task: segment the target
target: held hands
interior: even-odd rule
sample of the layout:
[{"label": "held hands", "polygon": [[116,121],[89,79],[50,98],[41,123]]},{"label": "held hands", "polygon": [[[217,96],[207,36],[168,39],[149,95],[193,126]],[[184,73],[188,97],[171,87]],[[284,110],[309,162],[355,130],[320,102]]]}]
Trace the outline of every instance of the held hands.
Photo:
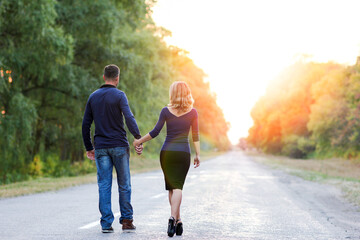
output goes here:
[{"label": "held hands", "polygon": [[140,145],[135,147],[135,150],[138,155],[141,155],[143,150],[143,145],[142,144]]},{"label": "held hands", "polygon": [[141,144],[139,139],[134,139],[133,144],[134,147],[140,146]]},{"label": "held hands", "polygon": [[[95,161],[95,153],[94,149],[86,152],[87,158],[88,158],[93,161]],[[141,155],[143,150],[143,146],[142,144],[138,146],[133,145],[135,146],[135,150],[138,155]]]},{"label": "held hands", "polygon": [[86,154],[89,159],[93,161],[95,161],[95,153],[94,148],[93,150],[87,151]]},{"label": "held hands", "polygon": [[200,156],[198,155],[196,155],[194,159],[194,168],[196,168],[200,166]]},{"label": "held hands", "polygon": [[135,148],[136,153],[139,155],[141,155],[143,150],[143,146],[138,139],[135,139],[133,143],[133,145]]}]

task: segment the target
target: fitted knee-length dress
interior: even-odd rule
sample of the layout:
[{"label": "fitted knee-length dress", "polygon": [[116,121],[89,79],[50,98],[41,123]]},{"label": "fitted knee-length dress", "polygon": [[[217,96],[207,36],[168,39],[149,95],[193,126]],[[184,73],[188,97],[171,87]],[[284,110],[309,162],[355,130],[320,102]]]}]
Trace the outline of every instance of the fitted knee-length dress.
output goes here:
[{"label": "fitted knee-length dress", "polygon": [[192,138],[194,142],[199,141],[198,114],[194,108],[190,111],[180,116],[176,116],[170,112],[168,108],[164,107],[161,112],[157,123],[153,130],[149,132],[150,136],[154,138],[158,135],[166,122],[167,132],[166,139],[161,149],[160,158],[161,167],[164,174],[165,184],[166,190],[177,189],[183,189],[184,182],[190,166],[190,156],[189,133],[191,127],[192,133]]}]

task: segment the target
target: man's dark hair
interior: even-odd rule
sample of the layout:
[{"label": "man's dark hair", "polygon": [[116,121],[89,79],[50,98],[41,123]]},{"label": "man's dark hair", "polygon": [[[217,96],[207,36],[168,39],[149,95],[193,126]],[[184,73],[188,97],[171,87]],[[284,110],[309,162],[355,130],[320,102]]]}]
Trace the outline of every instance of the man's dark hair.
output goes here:
[{"label": "man's dark hair", "polygon": [[104,75],[107,80],[113,80],[119,76],[120,72],[120,71],[119,67],[113,64],[111,64],[106,66],[105,65],[104,71]]}]

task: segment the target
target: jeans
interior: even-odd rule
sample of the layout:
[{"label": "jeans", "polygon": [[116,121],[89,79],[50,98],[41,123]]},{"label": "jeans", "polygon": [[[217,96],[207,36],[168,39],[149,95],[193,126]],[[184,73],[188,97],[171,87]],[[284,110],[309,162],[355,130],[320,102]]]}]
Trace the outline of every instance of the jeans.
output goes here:
[{"label": "jeans", "polygon": [[111,198],[112,178],[113,166],[115,166],[117,177],[119,197],[120,212],[121,212],[120,222],[121,224],[123,219],[127,219],[131,220],[133,217],[133,209],[131,203],[131,184],[130,179],[129,156],[129,147],[114,147],[116,148],[95,149],[95,157],[97,169],[97,177],[99,193],[99,208],[101,215],[101,219],[100,221],[102,229],[110,228],[114,220],[114,216],[111,207]]}]

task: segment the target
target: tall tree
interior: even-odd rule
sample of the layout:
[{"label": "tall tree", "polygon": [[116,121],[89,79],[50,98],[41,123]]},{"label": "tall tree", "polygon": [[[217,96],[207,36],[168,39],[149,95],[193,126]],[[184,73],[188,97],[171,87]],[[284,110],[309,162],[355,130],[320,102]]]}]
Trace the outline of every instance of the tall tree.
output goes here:
[{"label": "tall tree", "polygon": [[[43,0],[35,1],[21,0],[17,1],[3,0],[0,4],[0,114],[0,134],[5,137],[0,139],[0,174],[2,182],[21,180],[30,174],[39,176],[43,172],[59,176],[64,173],[61,168],[73,162],[84,160],[84,150],[81,137],[81,122],[87,97],[103,83],[102,76],[103,66],[112,63],[119,65],[121,71],[119,88],[126,92],[133,112],[143,134],[152,129],[156,122],[160,111],[168,102],[168,88],[173,81],[183,79],[191,85],[200,115],[201,131],[210,147],[226,148],[228,141],[226,134],[228,128],[221,110],[216,104],[216,99],[209,89],[209,85],[203,82],[204,73],[178,49],[168,46],[163,39],[170,32],[155,25],[151,18],[151,7],[154,1],[133,0],[74,1],[66,0]],[[147,150],[151,153],[158,152],[163,136],[149,143]]]},{"label": "tall tree", "polygon": [[68,71],[72,58],[72,45],[73,39],[68,35],[64,34],[63,29],[55,25],[56,13],[54,7],[56,2],[50,0],[30,1],[3,1],[0,10],[0,35],[0,56],[2,56],[1,67],[2,73],[0,89],[1,98],[2,117],[0,130],[3,137],[0,141],[2,159],[9,164],[1,164],[0,173],[4,181],[9,178],[18,177],[15,173],[19,167],[21,172],[25,172],[24,165],[30,162],[33,156],[39,149],[44,123],[48,120],[41,110],[46,107],[46,95],[51,95],[55,97],[60,95],[69,94],[69,89],[60,88],[57,86],[63,86],[62,80],[68,78]]}]

